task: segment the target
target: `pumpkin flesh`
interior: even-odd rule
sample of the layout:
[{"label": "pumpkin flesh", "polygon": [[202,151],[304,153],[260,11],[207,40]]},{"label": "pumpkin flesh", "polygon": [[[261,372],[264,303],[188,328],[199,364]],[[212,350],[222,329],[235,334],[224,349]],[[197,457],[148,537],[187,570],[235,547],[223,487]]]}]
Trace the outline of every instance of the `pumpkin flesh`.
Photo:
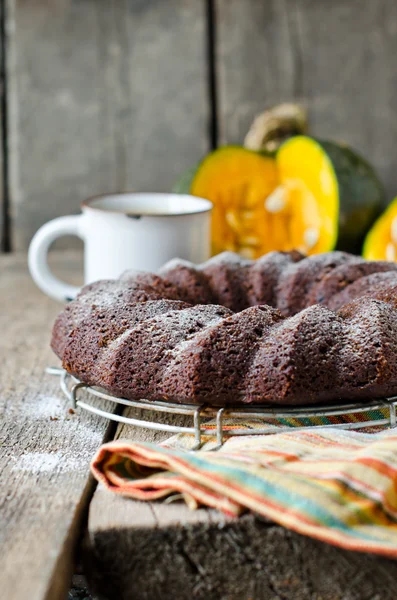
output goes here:
[{"label": "pumpkin flesh", "polygon": [[214,205],[212,216],[212,253],[216,254],[225,250],[235,251],[249,258],[255,258],[267,251],[263,246],[276,247],[282,242],[282,234],[278,226],[278,217],[267,219],[263,202],[277,186],[278,180],[276,163],[273,158],[261,155],[241,147],[228,146],[214,151],[201,163],[191,184],[190,193],[211,200]]},{"label": "pumpkin flesh", "polygon": [[395,198],[384,212],[375,223],[367,235],[363,247],[363,256],[368,260],[383,260],[397,262],[397,198]]},{"label": "pumpkin flesh", "polygon": [[295,249],[309,255],[329,251],[335,248],[352,252],[360,252],[363,238],[377,216],[384,201],[384,190],[372,167],[354,151],[343,145],[298,134],[284,142],[275,155],[262,151],[258,152],[239,146],[224,146],[212,152],[196,167],[185,173],[173,189],[179,193],[187,193],[209,199],[214,205],[212,217],[212,253],[216,254],[226,250],[237,252],[248,258],[256,258],[272,250],[287,251]]},{"label": "pumpkin flesh", "polygon": [[307,254],[322,252],[331,249],[336,242],[338,215],[338,193],[336,180],[332,165],[319,145],[312,139],[299,136],[285,143],[279,151],[276,159],[238,147],[224,147],[212,153],[202,162],[193,178],[190,189],[191,194],[210,199],[214,205],[212,217],[212,253],[216,254],[225,250],[235,251],[248,258],[256,258],[275,249],[282,251],[297,249]]},{"label": "pumpkin flesh", "polygon": [[291,229],[288,242],[293,246],[309,255],[328,251],[336,245],[339,207],[338,185],[336,176],[332,164],[321,147],[314,139],[302,136],[296,136],[283,144],[277,155],[277,162],[280,184],[286,191],[286,209]]}]

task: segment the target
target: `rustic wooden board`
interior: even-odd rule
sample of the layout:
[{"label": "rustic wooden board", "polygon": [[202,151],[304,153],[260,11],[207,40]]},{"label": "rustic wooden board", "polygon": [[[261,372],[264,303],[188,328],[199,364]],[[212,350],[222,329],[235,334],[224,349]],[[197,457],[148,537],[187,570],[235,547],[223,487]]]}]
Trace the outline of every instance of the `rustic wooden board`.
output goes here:
[{"label": "rustic wooden board", "polygon": [[[0,550],[2,559],[0,574],[1,597],[14,600],[56,600],[64,598],[70,582],[76,543],[93,488],[93,482],[89,476],[89,463],[95,451],[110,431],[106,421],[86,414],[78,415],[68,413],[68,406],[59,389],[59,380],[44,374],[45,367],[58,362],[49,348],[49,336],[52,323],[61,306],[46,298],[32,283],[27,273],[25,257],[8,255],[0,258],[0,468],[1,477],[0,496]],[[55,260],[55,265],[64,277],[74,280],[79,261],[73,255],[64,255]]]},{"label": "rustic wooden board", "polygon": [[4,201],[4,186],[3,171],[4,167],[3,150],[3,133],[4,111],[5,79],[5,64],[3,30],[5,23],[5,13],[4,0],[0,0],[0,252],[3,251],[8,241],[8,225],[6,217],[6,209]]},{"label": "rustic wooden board", "polygon": [[268,106],[283,101],[299,100],[309,108],[310,129],[314,135],[345,141],[363,153],[377,168],[386,186],[390,200],[397,192],[394,157],[397,140],[397,131],[394,106],[397,93],[397,65],[395,59],[397,51],[397,4],[391,0],[336,0],[332,2],[313,0],[269,0],[265,2],[254,0],[215,0],[217,12],[217,61],[219,85],[219,128],[222,142],[242,142],[254,116]]},{"label": "rustic wooden board", "polygon": [[16,56],[10,77],[15,84],[18,113],[12,121],[10,135],[17,138],[18,152],[10,156],[17,173],[11,190],[14,214],[15,247],[25,248],[35,230],[50,218],[77,211],[81,200],[96,193],[125,190],[152,191],[169,191],[181,171],[195,163],[208,148],[208,112],[205,54],[205,0],[134,1],[130,0],[59,0],[55,2],[12,0],[15,5],[15,19],[12,46]]},{"label": "rustic wooden board", "polygon": [[[239,519],[228,519],[220,511],[203,509],[191,511],[179,501],[168,505],[160,502],[144,503],[117,497],[103,487],[98,485],[89,509],[88,530],[84,547],[84,561],[89,582],[101,600],[150,600],[155,599],[202,600],[263,600],[368,600],[376,598],[391,600],[395,597],[394,582],[397,575],[397,562],[363,554],[344,551],[288,531],[272,523],[247,515]],[[123,425],[118,428],[116,437],[159,442],[165,435]]]}]

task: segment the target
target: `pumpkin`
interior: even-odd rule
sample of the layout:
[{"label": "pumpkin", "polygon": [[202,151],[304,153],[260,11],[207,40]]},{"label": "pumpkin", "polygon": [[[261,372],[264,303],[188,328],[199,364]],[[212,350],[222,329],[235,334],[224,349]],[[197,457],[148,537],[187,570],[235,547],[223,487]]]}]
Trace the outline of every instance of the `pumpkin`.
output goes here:
[{"label": "pumpkin", "polygon": [[303,248],[309,254],[329,251],[335,248],[352,252],[360,252],[363,237],[378,215],[384,202],[384,189],[372,167],[358,154],[347,146],[330,141],[324,141],[305,136],[297,136],[290,139],[282,145],[277,154],[277,161],[281,186],[286,198],[286,209],[291,211],[289,220],[295,231],[294,240],[303,242]]},{"label": "pumpkin", "polygon": [[336,248],[353,251],[360,249],[363,236],[376,217],[383,199],[383,189],[370,165],[349,148],[331,142],[319,141],[307,136],[299,135],[290,138],[280,146],[276,154],[263,151],[257,152],[238,146],[225,146],[210,153],[196,168],[185,174],[174,189],[179,192],[207,198],[214,203],[212,222],[212,252],[216,254],[225,250],[235,251],[248,258],[255,258],[272,250],[288,251],[295,248],[309,255],[327,251]]},{"label": "pumpkin", "polygon": [[384,260],[397,262],[397,198],[395,198],[386,209],[383,214],[379,217],[366,236],[363,247],[363,257],[369,260]]}]

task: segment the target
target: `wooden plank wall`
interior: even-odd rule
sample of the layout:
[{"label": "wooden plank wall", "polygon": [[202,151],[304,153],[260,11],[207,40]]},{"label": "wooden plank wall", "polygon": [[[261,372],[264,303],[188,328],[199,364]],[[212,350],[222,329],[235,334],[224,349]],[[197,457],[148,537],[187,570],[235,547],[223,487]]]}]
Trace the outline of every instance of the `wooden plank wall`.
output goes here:
[{"label": "wooden plank wall", "polygon": [[97,193],[118,190],[168,190],[180,172],[196,161],[209,148],[205,22],[205,0],[86,0],[79,2],[72,0],[12,0],[15,23],[8,45],[14,58],[10,84],[16,84],[12,102],[18,106],[9,127],[18,138],[17,151],[11,158],[16,174],[15,188],[11,190],[14,249],[26,248],[33,233],[43,222],[60,215],[78,211],[80,201]]},{"label": "wooden plank wall", "polygon": [[5,139],[3,129],[5,118],[4,110],[5,104],[5,52],[4,35],[5,17],[2,5],[0,1],[0,251],[7,250],[8,238],[7,207],[4,200],[4,189],[5,187],[3,179],[5,167],[4,169],[3,148]]},{"label": "wooden plank wall", "polygon": [[216,0],[218,19],[217,70],[219,74],[219,126],[221,142],[238,142],[243,138],[254,115],[268,105],[288,100],[296,100],[306,105],[309,111],[310,129],[314,135],[344,141],[362,152],[377,168],[386,186],[390,198],[397,193],[395,146],[397,142],[397,61],[397,3],[393,0],[278,0],[255,0]]},{"label": "wooden plank wall", "polygon": [[[397,4],[392,0],[223,0],[62,0],[0,0],[8,14],[6,99],[8,104],[7,137],[8,151],[4,168],[8,181],[0,183],[11,206],[13,250],[26,248],[34,231],[49,218],[78,211],[79,201],[92,194],[112,190],[169,190],[180,171],[195,162],[213,143],[241,142],[253,117],[267,106],[282,101],[297,100],[307,105],[313,134],[344,140],[357,148],[374,163],[386,185],[390,197],[397,193],[393,152],[397,141],[396,113],[397,81]],[[209,16],[214,14],[214,38]]]}]

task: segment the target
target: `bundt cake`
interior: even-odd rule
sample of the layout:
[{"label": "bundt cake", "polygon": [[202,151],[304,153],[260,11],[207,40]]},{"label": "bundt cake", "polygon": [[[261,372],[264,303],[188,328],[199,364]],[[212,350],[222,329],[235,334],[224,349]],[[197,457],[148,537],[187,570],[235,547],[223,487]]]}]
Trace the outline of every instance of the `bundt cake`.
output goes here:
[{"label": "bundt cake", "polygon": [[255,261],[246,260],[233,253],[223,253],[198,266],[181,260],[172,260],[158,274],[128,271],[118,280],[100,281],[86,286],[58,317],[53,329],[52,348],[61,359],[66,370],[87,384],[99,386],[118,396],[132,399],[167,400],[190,403],[206,403],[221,406],[256,403],[294,405],[382,397],[397,394],[397,263],[371,262],[343,252],[333,252],[307,257],[294,252],[272,252]]}]

